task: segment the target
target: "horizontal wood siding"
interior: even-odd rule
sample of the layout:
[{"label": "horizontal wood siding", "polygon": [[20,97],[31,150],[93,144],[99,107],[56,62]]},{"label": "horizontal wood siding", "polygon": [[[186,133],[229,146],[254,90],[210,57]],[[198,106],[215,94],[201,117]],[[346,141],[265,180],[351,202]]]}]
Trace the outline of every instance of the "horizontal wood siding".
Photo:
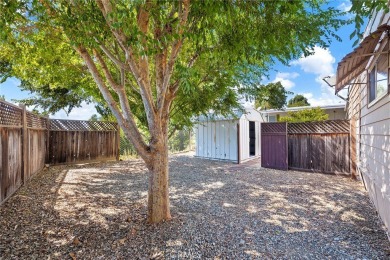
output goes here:
[{"label": "horizontal wood siding", "polygon": [[115,131],[49,131],[49,144],[50,142],[48,163],[53,164],[75,163],[88,161],[111,160],[115,160],[117,153],[116,146],[117,142],[116,140],[117,136]]},{"label": "horizontal wood siding", "polygon": [[386,96],[372,105],[367,105],[367,86],[362,91],[361,109],[360,128],[360,170],[362,174],[371,198],[375,205],[379,214],[387,227],[390,231],[390,143],[390,95]]},{"label": "horizontal wood siding", "polygon": [[[349,100],[347,110],[349,119],[356,118],[356,146],[350,148],[356,150],[357,156],[357,168],[362,177],[371,199],[388,230],[390,231],[390,96],[387,95],[376,101],[368,105],[367,86],[367,73],[363,72],[355,82],[359,84],[353,84],[350,89]],[[388,13],[384,19],[380,24],[389,19]],[[376,30],[377,23],[372,30]],[[374,58],[371,62],[376,62]],[[377,21],[381,21],[378,17]],[[369,63],[368,67],[372,66]]]}]

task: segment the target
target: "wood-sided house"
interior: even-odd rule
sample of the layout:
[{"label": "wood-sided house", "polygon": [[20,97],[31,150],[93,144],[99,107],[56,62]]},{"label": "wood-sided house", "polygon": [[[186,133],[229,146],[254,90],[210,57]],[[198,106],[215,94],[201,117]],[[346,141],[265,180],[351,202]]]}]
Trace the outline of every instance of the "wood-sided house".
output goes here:
[{"label": "wood-sided house", "polygon": [[380,11],[374,14],[367,27],[363,39],[358,47],[352,52],[344,57],[338,65],[335,90],[337,95],[343,89],[348,89],[347,115],[351,124],[351,150],[352,164],[351,173],[356,176],[361,176],[370,197],[386,227],[390,232],[390,98],[389,75],[390,61],[389,57],[390,27],[390,14]]}]

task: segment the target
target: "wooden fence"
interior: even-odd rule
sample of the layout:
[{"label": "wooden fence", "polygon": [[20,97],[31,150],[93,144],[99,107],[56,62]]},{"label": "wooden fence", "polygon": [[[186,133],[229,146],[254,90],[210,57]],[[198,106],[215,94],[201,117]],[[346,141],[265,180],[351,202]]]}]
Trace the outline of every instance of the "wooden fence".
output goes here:
[{"label": "wooden fence", "polygon": [[329,121],[317,122],[295,123],[262,123],[262,167],[287,170],[287,169],[340,174],[350,174],[350,166],[351,162],[350,155],[350,136],[349,132],[350,126],[348,120],[327,120]]},{"label": "wooden fence", "polygon": [[350,149],[349,144],[350,140],[349,129],[349,121],[345,120],[331,120],[327,121],[321,122],[297,123],[288,123],[288,160],[290,169],[303,170],[308,170],[316,172],[343,174],[350,174]]},{"label": "wooden fence", "polygon": [[47,155],[47,162],[51,164],[64,164],[83,162],[83,161],[112,160],[119,159],[119,132],[117,123],[110,122],[92,121],[62,120],[50,120],[49,125],[49,140],[50,146]]},{"label": "wooden fence", "polygon": [[119,133],[117,124],[110,122],[98,122],[67,120],[60,120],[50,119],[36,115],[26,110],[25,107],[19,107],[4,101],[0,101],[0,151],[1,155],[0,166],[0,204],[12,195],[16,190],[44,167],[45,163],[50,164],[75,163],[89,161],[98,161],[119,159]]},{"label": "wooden fence", "polygon": [[0,131],[1,135],[0,148],[1,155],[0,168],[0,202],[4,200],[14,193],[22,184],[23,174],[23,163],[22,158],[23,148],[22,146],[23,142],[22,138],[23,120],[23,109],[17,107],[11,104],[0,102]]}]

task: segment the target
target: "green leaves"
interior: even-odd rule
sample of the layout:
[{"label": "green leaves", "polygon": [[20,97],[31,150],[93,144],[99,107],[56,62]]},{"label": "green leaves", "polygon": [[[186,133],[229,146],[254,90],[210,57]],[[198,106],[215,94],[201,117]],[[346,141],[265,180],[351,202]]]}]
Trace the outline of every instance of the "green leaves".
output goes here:
[{"label": "green leaves", "polygon": [[299,95],[296,95],[291,99],[288,101],[288,107],[297,107],[306,106],[310,106],[310,104],[307,99],[307,98],[302,95],[298,94]]},{"label": "green leaves", "polygon": [[350,40],[357,36],[357,38],[353,44],[353,47],[357,45],[363,36],[363,31],[362,29],[366,18],[370,19],[377,13],[381,10],[385,12],[389,12],[388,0],[377,0],[367,1],[355,0],[351,0],[352,6],[349,11],[353,16],[349,22],[353,22],[355,25],[355,29],[350,36]]},{"label": "green leaves", "polygon": [[320,107],[316,107],[316,108],[300,110],[298,111],[294,111],[288,112],[288,115],[284,117],[280,117],[279,120],[281,122],[289,122],[293,123],[298,122],[305,122],[322,121],[327,120],[329,116]]},{"label": "green leaves", "polygon": [[[159,90],[157,71],[164,73],[174,44],[180,41],[184,42],[178,54],[173,60],[174,68],[168,86],[179,84],[170,112],[172,125],[191,125],[191,117],[213,110],[217,113],[226,113],[239,106],[238,97],[243,91],[250,98],[256,97],[258,102],[269,108],[279,108],[285,105],[288,92],[278,83],[259,87],[259,81],[277,60],[286,64],[291,60],[310,53],[310,49],[316,45],[326,46],[335,35],[334,31],[347,22],[340,18],[341,12],[332,8],[327,8],[322,0],[306,1],[301,0],[293,1],[191,1],[187,22],[181,25],[179,1],[116,1],[108,13],[102,13],[96,1],[58,1],[54,4],[48,2],[11,0],[0,6],[1,41],[0,46],[0,68],[3,77],[14,76],[28,83],[29,89],[42,97],[41,105],[52,111],[62,106],[70,108],[78,105],[81,98],[100,103],[102,114],[107,112],[102,96],[83,62],[73,48],[82,45],[90,53],[101,50],[99,45],[104,45],[116,59],[126,65],[131,54],[137,67],[142,61],[146,61],[153,103],[157,103]],[[143,102],[139,93],[138,79],[128,67],[123,72],[107,54],[102,52],[102,57],[113,80],[118,84],[125,78],[125,88],[129,104],[139,126],[146,129],[147,121]],[[141,30],[139,20],[141,9],[149,13],[145,22],[146,30]],[[104,82],[108,85],[109,80],[95,58],[95,62]],[[155,62],[157,55],[163,55],[164,65]],[[113,98],[118,102],[118,94],[110,87]],[[39,104],[39,99],[27,101]],[[46,106],[51,101],[56,106]],[[264,102],[265,95],[269,99]]]},{"label": "green leaves", "polygon": [[[255,88],[255,91],[251,93],[255,98],[255,108],[260,108],[261,110],[274,109],[282,109],[286,104],[287,95],[292,94],[292,92],[288,91],[284,88],[280,82],[270,83],[266,85],[261,85]],[[248,90],[243,90],[246,91]]]}]

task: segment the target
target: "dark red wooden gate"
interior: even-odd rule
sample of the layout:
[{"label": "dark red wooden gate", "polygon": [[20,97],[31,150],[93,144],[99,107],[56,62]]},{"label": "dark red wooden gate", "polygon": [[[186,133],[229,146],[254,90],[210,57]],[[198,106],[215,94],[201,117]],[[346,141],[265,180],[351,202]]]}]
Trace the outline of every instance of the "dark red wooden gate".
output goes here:
[{"label": "dark red wooden gate", "polygon": [[261,163],[262,167],[276,169],[284,170],[288,170],[287,135],[287,123],[261,123]]}]

